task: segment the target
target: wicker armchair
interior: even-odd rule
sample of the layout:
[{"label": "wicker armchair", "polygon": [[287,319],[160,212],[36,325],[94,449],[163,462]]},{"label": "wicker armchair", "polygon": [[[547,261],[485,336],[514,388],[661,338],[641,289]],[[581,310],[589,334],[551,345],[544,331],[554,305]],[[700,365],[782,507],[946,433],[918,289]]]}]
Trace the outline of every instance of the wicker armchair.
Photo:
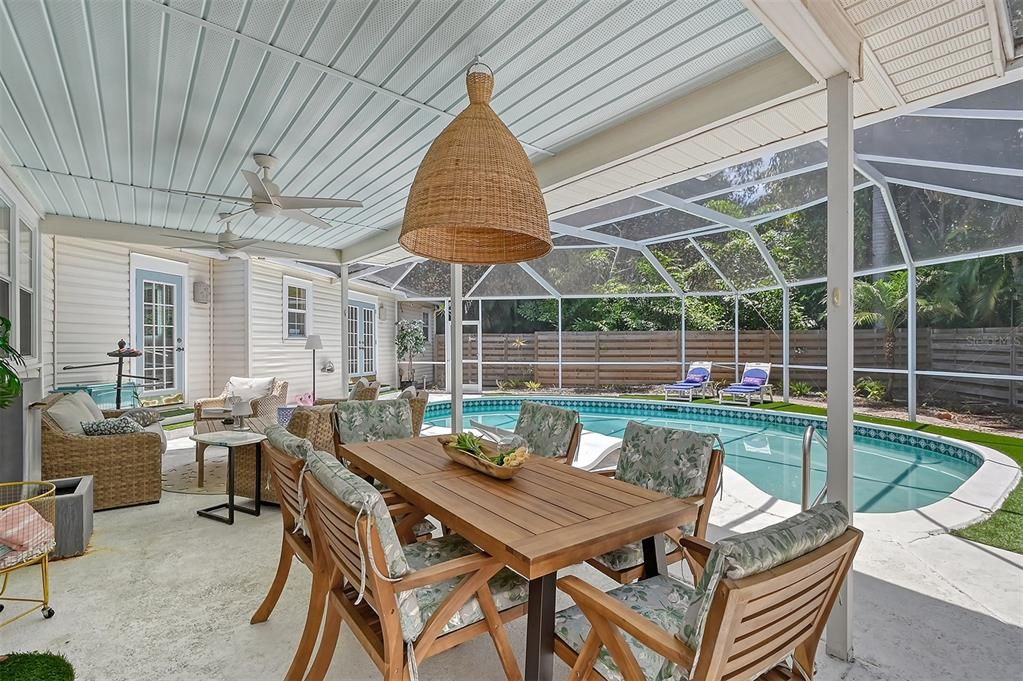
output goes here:
[{"label": "wicker armchair", "polygon": [[418,437],[421,433],[425,415],[425,411],[429,401],[429,392],[425,390],[419,390],[413,398],[399,396],[399,399],[404,399],[408,401],[410,405],[412,414],[412,431],[413,435]]},{"label": "wicker armchair", "polygon": [[317,406],[333,405],[351,400],[358,401],[373,401],[377,399],[382,385],[377,381],[366,383],[365,381],[361,386],[357,383],[352,385],[352,391],[349,397],[341,398],[324,398],[316,399],[314,403]]},{"label": "wicker armchair", "polygon": [[305,406],[296,408],[288,424],[287,429],[290,433],[310,441],[314,449],[331,453],[335,452],[335,441],[333,417],[334,410],[333,404],[316,406]]},{"label": "wicker armchair", "polygon": [[[41,428],[43,478],[49,480],[87,475],[94,476],[94,509],[98,510],[159,502],[161,497],[161,468],[164,445],[160,434],[152,431],[128,434],[92,436],[67,432],[47,413],[48,408],[68,395],[58,393],[48,397],[42,407]],[[103,410],[104,418],[115,418],[128,410]]]},{"label": "wicker armchair", "polygon": [[[286,405],[288,390],[288,382],[279,380],[274,382],[274,385],[269,395],[251,400],[252,415],[276,419],[277,407]],[[204,408],[227,408],[227,385],[219,396],[199,399],[194,402],[194,420],[201,420],[201,413]]]}]

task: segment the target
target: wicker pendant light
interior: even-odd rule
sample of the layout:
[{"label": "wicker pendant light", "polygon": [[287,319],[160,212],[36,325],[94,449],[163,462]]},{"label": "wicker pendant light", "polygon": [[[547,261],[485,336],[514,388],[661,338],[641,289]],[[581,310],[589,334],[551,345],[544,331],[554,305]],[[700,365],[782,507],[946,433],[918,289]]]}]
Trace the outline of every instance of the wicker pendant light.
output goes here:
[{"label": "wicker pendant light", "polygon": [[441,133],[430,147],[419,168],[410,190],[401,231],[400,244],[411,253],[442,262],[486,265],[522,262],[546,255],[553,248],[547,211],[537,178],[522,146],[489,105],[494,85],[493,74],[470,69],[465,76],[470,104]]}]

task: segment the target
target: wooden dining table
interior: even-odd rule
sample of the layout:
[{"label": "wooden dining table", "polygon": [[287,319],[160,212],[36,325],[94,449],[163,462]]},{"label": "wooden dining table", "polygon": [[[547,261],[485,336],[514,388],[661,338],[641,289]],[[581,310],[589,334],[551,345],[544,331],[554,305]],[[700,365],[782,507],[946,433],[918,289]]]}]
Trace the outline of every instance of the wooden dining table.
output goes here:
[{"label": "wooden dining table", "polygon": [[554,621],[557,571],[624,545],[642,541],[647,575],[666,573],[662,532],[696,520],[697,505],[542,457],[531,457],[515,478],[503,482],[449,460],[436,436],[343,445],[338,453],[366,473],[383,482],[401,496],[529,580],[525,676],[527,681],[552,681],[554,656]]}]

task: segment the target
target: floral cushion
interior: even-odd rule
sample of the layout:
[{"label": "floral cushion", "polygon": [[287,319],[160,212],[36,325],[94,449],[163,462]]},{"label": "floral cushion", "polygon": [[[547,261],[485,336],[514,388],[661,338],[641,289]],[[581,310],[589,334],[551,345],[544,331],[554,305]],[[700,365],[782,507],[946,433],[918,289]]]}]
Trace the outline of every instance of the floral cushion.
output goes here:
[{"label": "floral cushion", "polygon": [[278,450],[305,461],[310,458],[314,450],[309,440],[296,436],[283,427],[278,424],[274,424],[265,429],[264,434],[267,436],[267,440],[271,446]]},{"label": "floral cushion", "polygon": [[[626,605],[634,611],[668,631],[679,631],[689,603],[693,595],[692,587],[670,576],[662,575],[610,590],[607,594]],[[638,663],[648,681],[666,681],[673,678],[683,680],[688,678],[688,670],[681,669],[641,643],[629,634],[622,632]],[[591,630],[590,622],[576,605],[555,614],[555,633],[564,643],[577,652],[581,649]],[[594,666],[596,670],[609,681],[623,681],[623,676],[606,648],[601,648]]]},{"label": "floral cushion", "polygon": [[522,401],[514,434],[523,439],[533,454],[548,457],[563,457],[567,455],[573,431],[579,420],[578,412],[536,402]]},{"label": "floral cushion", "polygon": [[[308,471],[340,501],[357,512],[363,512],[371,518],[372,528],[378,534],[387,565],[389,579],[397,579],[409,573],[410,568],[385,502],[379,491],[370,484],[350,471],[333,456],[324,452],[314,451],[307,461]],[[405,640],[412,641],[421,633],[423,625],[415,590],[408,590],[397,595],[400,622]],[[372,569],[367,562],[367,570]],[[358,547],[352,547],[355,552]]]},{"label": "floral cushion", "polygon": [[693,649],[698,650],[706,620],[716,588],[722,577],[738,579],[771,569],[812,551],[840,536],[850,526],[848,513],[841,501],[817,506],[785,520],[760,530],[728,537],[717,542],[711,551],[700,579],[697,583],[679,637]]},{"label": "floral cushion", "polygon": [[[716,435],[698,433],[679,429],[644,425],[637,422],[629,422],[623,440],[620,457],[615,477],[635,485],[679,498],[702,494],[708,476],[711,456],[716,439]],[[691,534],[694,528],[694,522],[681,527],[684,533]]]},{"label": "floral cushion", "polygon": [[[602,563],[614,570],[624,570],[642,565],[644,560],[642,542],[635,542],[618,548],[596,557],[595,560]],[[678,544],[668,536],[664,534],[665,553],[669,554],[677,550]]]},{"label": "floral cushion", "polygon": [[335,408],[335,425],[341,443],[355,443],[397,439],[412,437],[412,421],[410,403],[405,400],[381,400],[379,401],[353,401],[339,402]]},{"label": "floral cushion", "polygon": [[[443,537],[408,546],[405,550],[408,561],[413,570],[419,569],[478,552],[477,548],[458,535],[448,535]],[[505,567],[488,581],[498,612],[528,602],[528,583],[521,577]],[[461,576],[450,579],[415,590],[424,626],[465,577]],[[472,597],[459,609],[443,628],[442,633],[448,633],[482,620],[484,617],[477,598]]]},{"label": "floral cushion", "polygon": [[135,421],[144,428],[148,426],[161,421],[163,417],[157,409],[141,408],[137,408],[128,410],[122,413],[121,417],[129,418]]},{"label": "floral cushion", "polygon": [[95,421],[84,421],[80,424],[85,435],[93,436],[116,435],[139,433],[145,432],[143,428],[138,422],[130,418],[121,416],[123,417],[112,418]]}]

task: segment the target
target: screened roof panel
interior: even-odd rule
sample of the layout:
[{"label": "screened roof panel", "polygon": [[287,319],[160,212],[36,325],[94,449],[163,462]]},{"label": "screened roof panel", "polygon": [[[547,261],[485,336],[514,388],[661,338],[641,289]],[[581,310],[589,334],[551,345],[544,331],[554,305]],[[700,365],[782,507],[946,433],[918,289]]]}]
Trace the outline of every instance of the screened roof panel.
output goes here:
[{"label": "screened roof panel", "polygon": [[690,239],[679,239],[650,246],[650,250],[679,285],[687,292],[693,291],[702,292],[727,291],[731,289],[713,269],[707,260],[692,244]]},{"label": "screened roof panel", "polygon": [[827,193],[826,170],[822,169],[762,184],[753,185],[739,190],[700,201],[701,204],[725,214],[742,219],[754,218],[759,215],[785,210],[794,209],[798,206],[825,198]]},{"label": "screened roof panel", "polygon": [[518,265],[498,265],[482,278],[472,293],[472,298],[505,297],[528,298],[550,298],[551,294],[531,276]]},{"label": "screened roof panel", "polygon": [[939,168],[875,162],[874,166],[885,175],[889,182],[897,182],[903,180],[931,185],[935,185],[935,189],[946,188],[953,191],[958,190],[975,192],[1019,200],[1023,200],[1023,179],[1017,176],[962,171]]},{"label": "screened roof panel", "polygon": [[593,231],[636,241],[685,232],[702,227],[710,226],[714,223],[672,208],[661,210],[614,222],[594,228]]},{"label": "screened roof panel", "polygon": [[599,242],[573,235],[564,235],[560,236],[554,236],[553,243],[555,247],[586,246],[590,246],[591,247],[599,245]]},{"label": "screened roof panel", "polygon": [[614,295],[670,292],[669,286],[640,252],[626,248],[602,247],[590,249],[581,248],[565,249],[556,249],[546,256],[528,263],[562,295]]},{"label": "screened roof panel", "polygon": [[906,235],[911,255],[915,260],[970,254],[1006,247],[1017,247],[1023,244],[1023,207],[895,184],[891,188],[899,218]]},{"label": "screened roof panel", "polygon": [[[940,109],[1012,110],[1017,111],[1023,110],[1023,82],[1017,81],[1011,83],[960,98],[934,107]],[[1023,0],[1009,0],[1010,4],[1015,3],[1017,8],[1016,20],[1023,26]]]},{"label": "screened roof panel", "polygon": [[708,176],[693,178],[664,188],[663,191],[684,199],[690,199],[728,190],[734,186],[757,182],[776,175],[797,170],[811,165],[827,162],[827,148],[818,142],[813,142],[791,149],[785,150],[744,163],[733,166]]},{"label": "screened roof panel", "polygon": [[628,216],[640,212],[657,208],[658,204],[638,196],[633,196],[557,219],[558,222],[575,227],[585,227]]},{"label": "screened roof panel", "polygon": [[[416,264],[401,281],[398,287],[411,295],[420,297],[443,298],[450,296],[450,287],[451,281],[449,264],[430,260],[425,260]],[[463,274],[463,293],[472,288],[488,268],[486,266],[464,265],[462,270]]]},{"label": "screened roof panel", "polygon": [[1010,120],[972,119],[939,117],[903,116],[858,130],[855,136],[855,152],[876,161],[889,157],[911,159],[917,162],[933,161],[1017,169],[1023,169],[1023,122]]},{"label": "screened roof panel", "polygon": [[409,267],[409,263],[405,263],[380,270],[364,276],[359,277],[359,279],[383,286],[388,287],[392,286],[399,280]]},{"label": "screened roof panel", "polygon": [[737,229],[694,239],[736,288],[741,289],[755,288],[773,285],[778,283],[756,246],[751,236],[746,232]]}]

